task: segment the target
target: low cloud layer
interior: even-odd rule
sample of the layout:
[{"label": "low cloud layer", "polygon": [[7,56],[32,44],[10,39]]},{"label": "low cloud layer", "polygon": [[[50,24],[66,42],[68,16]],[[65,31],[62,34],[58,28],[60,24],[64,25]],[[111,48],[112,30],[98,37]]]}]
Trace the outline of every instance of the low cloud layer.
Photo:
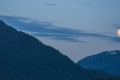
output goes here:
[{"label": "low cloud layer", "polygon": [[57,26],[56,27],[53,23],[49,22],[44,22],[33,20],[28,18],[13,16],[8,16],[0,15],[0,20],[6,21],[5,22],[9,25],[10,25],[15,28],[19,30],[21,30],[31,32],[31,36],[32,35],[40,37],[45,37],[56,40],[61,40],[71,42],[78,42],[85,43],[84,41],[78,40],[78,38],[89,37],[94,38],[98,38],[111,41],[116,42],[120,42],[120,38],[118,37],[113,37],[105,35],[95,33],[91,33],[85,32],[81,30],[77,30],[68,28],[64,28]]}]

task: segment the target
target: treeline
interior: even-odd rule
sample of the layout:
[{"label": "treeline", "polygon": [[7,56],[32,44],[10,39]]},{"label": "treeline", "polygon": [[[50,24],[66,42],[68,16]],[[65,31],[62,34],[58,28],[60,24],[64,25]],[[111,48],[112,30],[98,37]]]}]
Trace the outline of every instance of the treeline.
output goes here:
[{"label": "treeline", "polygon": [[111,77],[111,78],[106,79],[102,78],[96,78],[98,79],[93,78],[90,80],[120,80],[120,78],[115,79]]}]

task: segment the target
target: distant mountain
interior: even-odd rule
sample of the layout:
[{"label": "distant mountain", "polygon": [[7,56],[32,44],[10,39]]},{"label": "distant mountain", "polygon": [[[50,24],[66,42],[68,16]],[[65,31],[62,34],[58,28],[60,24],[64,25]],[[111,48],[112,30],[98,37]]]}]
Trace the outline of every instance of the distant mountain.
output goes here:
[{"label": "distant mountain", "polygon": [[97,71],[88,69],[85,69],[80,66],[76,64],[72,61],[66,56],[60,53],[60,52],[53,48],[49,46],[45,45],[41,42],[35,38],[23,32],[17,30],[9,26],[2,21],[0,19],[0,80],[89,80],[92,78],[96,78],[101,77],[105,78],[112,77],[116,77],[112,75],[101,71]]},{"label": "distant mountain", "polygon": [[119,75],[120,75],[120,50],[116,50],[114,51],[107,51],[100,53],[96,55],[89,56],[77,62],[77,64],[78,64],[83,67],[86,68],[95,69],[104,71]]}]

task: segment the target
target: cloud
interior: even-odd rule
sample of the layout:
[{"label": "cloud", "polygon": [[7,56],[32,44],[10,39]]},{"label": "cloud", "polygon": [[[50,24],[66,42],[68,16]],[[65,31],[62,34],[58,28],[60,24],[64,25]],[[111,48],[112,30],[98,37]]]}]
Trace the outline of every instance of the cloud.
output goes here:
[{"label": "cloud", "polygon": [[120,24],[112,24],[113,28],[115,28],[120,29]]},{"label": "cloud", "polygon": [[56,40],[61,40],[71,42],[78,42],[85,43],[85,42],[78,39],[78,38],[89,37],[94,38],[98,38],[107,40],[115,42],[120,42],[120,38],[118,37],[113,37],[105,35],[94,33],[84,32],[86,31],[72,29],[68,28],[64,28],[57,26],[56,26],[51,22],[43,22],[34,20],[27,18],[20,17],[14,16],[8,16],[0,15],[0,19],[4,21],[9,25],[13,25],[11,26],[19,30],[22,30],[28,32],[30,32],[30,34],[35,36],[38,37],[45,37]]},{"label": "cloud", "polygon": [[72,42],[82,42],[84,41],[80,41],[72,37],[74,36],[70,35],[71,33],[72,35],[73,31],[72,29],[63,28],[55,26],[51,23],[49,22],[43,22],[32,20],[28,18],[19,17],[13,16],[6,16],[0,15],[0,19],[4,21],[9,25],[9,24],[13,26],[12,27],[16,28],[17,30],[21,30],[31,33],[31,35],[42,37],[47,37],[51,39],[60,40],[62,40]]},{"label": "cloud", "polygon": [[56,4],[44,4],[42,5],[49,6],[56,6]]}]

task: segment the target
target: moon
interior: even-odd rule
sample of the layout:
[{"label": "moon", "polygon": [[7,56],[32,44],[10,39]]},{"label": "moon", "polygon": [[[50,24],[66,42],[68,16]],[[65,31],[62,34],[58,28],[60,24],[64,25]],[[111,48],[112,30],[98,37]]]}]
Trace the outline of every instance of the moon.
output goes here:
[{"label": "moon", "polygon": [[117,31],[118,36],[120,36],[120,30]]}]

